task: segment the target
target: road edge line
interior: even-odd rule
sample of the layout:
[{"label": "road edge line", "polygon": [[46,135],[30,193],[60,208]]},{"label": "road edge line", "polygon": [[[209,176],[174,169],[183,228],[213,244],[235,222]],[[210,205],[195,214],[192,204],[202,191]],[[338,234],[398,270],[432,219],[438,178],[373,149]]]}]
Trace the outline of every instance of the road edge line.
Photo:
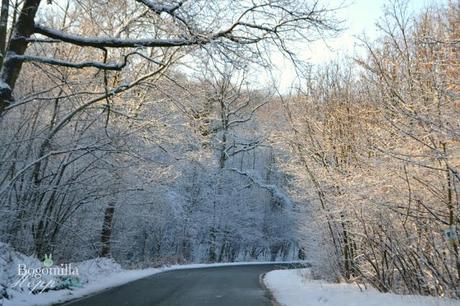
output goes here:
[{"label": "road edge line", "polygon": [[276,299],[273,294],[272,292],[265,283],[264,280],[266,273],[261,273],[263,274],[259,275],[259,282],[261,286],[264,290],[268,299],[270,300],[272,305],[275,306],[282,306]]}]

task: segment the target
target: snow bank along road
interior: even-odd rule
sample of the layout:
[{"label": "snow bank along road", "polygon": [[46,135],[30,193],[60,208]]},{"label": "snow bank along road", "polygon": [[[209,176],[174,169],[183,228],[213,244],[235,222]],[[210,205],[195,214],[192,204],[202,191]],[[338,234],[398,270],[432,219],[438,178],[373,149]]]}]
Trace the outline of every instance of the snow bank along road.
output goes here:
[{"label": "snow bank along road", "polygon": [[206,306],[247,306],[272,305],[268,292],[263,289],[259,279],[261,274],[277,269],[296,268],[299,264],[257,264],[253,265],[239,265],[199,268],[169,271],[153,275],[118,287],[112,288],[97,294],[59,305],[86,306],[116,306],[120,305],[133,306],[159,306],[163,305]]}]

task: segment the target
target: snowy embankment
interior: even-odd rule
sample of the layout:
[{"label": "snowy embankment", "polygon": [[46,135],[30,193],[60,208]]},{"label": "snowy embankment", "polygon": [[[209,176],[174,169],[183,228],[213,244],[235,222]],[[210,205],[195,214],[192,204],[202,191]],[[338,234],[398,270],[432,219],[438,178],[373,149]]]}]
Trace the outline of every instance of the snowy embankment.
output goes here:
[{"label": "snowy embankment", "polygon": [[162,271],[162,269],[126,270],[121,269],[120,265],[109,259],[96,258],[95,259],[73,264],[79,271],[79,275],[81,283],[81,287],[57,290],[52,290],[37,294],[31,294],[27,289],[23,290],[19,290],[15,288],[7,288],[8,299],[0,300],[0,305],[7,306],[13,306],[50,305],[81,297],[112,287],[116,286],[157,273]]},{"label": "snowy embankment", "polygon": [[295,269],[291,270],[277,270],[267,273],[264,278],[264,283],[272,293],[277,302],[284,306],[385,306],[389,305],[394,306],[460,306],[460,301],[433,297],[401,295],[386,293],[381,293],[374,289],[360,289],[357,285],[347,284],[328,283],[324,281],[316,280],[312,279],[309,269]]},{"label": "snowy embankment", "polygon": [[[21,266],[33,269],[39,269],[43,268],[43,263],[35,257],[27,256],[14,250],[6,244],[0,242],[0,305],[5,306],[13,306],[49,305],[85,296],[101,290],[119,285],[144,277],[163,271],[164,269],[160,268],[156,268],[140,270],[124,270],[114,260],[105,258],[98,258],[77,263],[71,263],[72,269],[78,272],[78,276],[72,277],[79,281],[71,284],[63,282],[64,278],[59,276],[40,275],[40,280],[47,282],[52,281],[51,290],[40,293],[36,293],[44,287],[43,283],[37,283],[35,277],[31,275],[31,277],[22,282],[18,270]],[[32,289],[38,284],[36,291]],[[33,295],[30,291],[34,291]]]}]

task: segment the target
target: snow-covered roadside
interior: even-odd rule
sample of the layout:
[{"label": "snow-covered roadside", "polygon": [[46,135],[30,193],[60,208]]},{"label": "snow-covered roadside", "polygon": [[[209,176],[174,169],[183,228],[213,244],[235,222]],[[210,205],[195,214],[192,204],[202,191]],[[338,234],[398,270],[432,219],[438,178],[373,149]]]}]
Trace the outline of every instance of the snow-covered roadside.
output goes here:
[{"label": "snow-covered roadside", "polygon": [[271,292],[278,303],[284,306],[385,306],[389,305],[394,306],[460,306],[460,301],[430,297],[418,296],[405,296],[386,293],[381,293],[376,290],[372,289],[361,291],[358,286],[350,284],[342,284],[328,283],[324,281],[312,280],[309,269],[294,269],[292,270],[277,270],[267,273],[264,278],[264,282]]},{"label": "snow-covered roadside", "polygon": [[67,289],[46,292],[38,294],[31,294],[27,292],[19,292],[14,294],[11,299],[6,299],[2,302],[0,299],[0,305],[7,306],[35,306],[50,305],[71,300],[95,293],[102,290],[120,285],[163,271],[161,268],[151,268],[153,269],[133,270],[122,270],[104,273],[99,275],[95,275],[85,284],[81,288]]},{"label": "snow-covered roadside", "polygon": [[[93,294],[103,290],[121,285],[149,276],[165,271],[200,268],[226,266],[245,265],[287,263],[300,263],[298,262],[237,262],[233,263],[198,264],[176,265],[159,268],[152,268],[133,270],[114,269],[114,271],[108,272],[106,271],[99,274],[96,274],[89,278],[88,282],[81,288],[67,289],[45,292],[40,294],[32,295],[26,292],[15,294],[13,298],[8,300],[0,300],[0,306],[45,306],[64,302]],[[80,273],[86,276],[90,275],[91,269],[86,272]],[[84,263],[93,262],[97,260],[91,260]],[[81,266],[76,264],[77,267]]]},{"label": "snow-covered roadside", "polygon": [[[161,272],[173,270],[213,267],[234,265],[265,264],[275,262],[252,262],[230,263],[177,265],[167,267],[132,270],[123,270],[120,265],[111,259],[103,258],[98,258],[76,263],[71,263],[72,267],[77,268],[79,273],[78,277],[81,286],[74,287],[70,289],[52,290],[38,294],[30,294],[28,288],[20,288],[13,285],[18,279],[18,265],[22,264],[31,267],[41,267],[42,263],[37,259],[20,253],[15,251],[6,244],[0,243],[0,306],[35,306],[50,305],[67,301],[93,294],[106,289],[114,287]],[[49,275],[45,279],[53,279]],[[2,295],[9,297],[2,299]]]}]

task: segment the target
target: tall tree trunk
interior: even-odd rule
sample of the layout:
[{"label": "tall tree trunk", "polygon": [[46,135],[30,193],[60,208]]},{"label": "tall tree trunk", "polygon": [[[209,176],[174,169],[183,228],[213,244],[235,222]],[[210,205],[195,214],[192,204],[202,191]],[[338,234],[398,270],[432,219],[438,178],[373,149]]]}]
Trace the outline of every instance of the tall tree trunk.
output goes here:
[{"label": "tall tree trunk", "polygon": [[214,227],[213,226],[210,230],[210,246],[208,258],[208,262],[213,263],[214,261],[215,263],[217,258],[216,249],[216,231]]},{"label": "tall tree trunk", "polygon": [[226,136],[227,131],[225,130],[224,129],[221,141],[221,149],[219,161],[219,167],[220,169],[224,169],[225,167],[225,162],[227,159],[227,151],[226,153],[227,147],[227,134]]},{"label": "tall tree trunk", "polygon": [[[442,143],[443,150],[445,157],[446,170],[447,176],[446,175],[447,183],[447,201],[449,213],[449,219],[448,221],[450,230],[456,230],[455,219],[454,215],[453,194],[453,185],[451,171],[447,159],[447,150],[446,143]],[[456,267],[457,273],[457,280],[460,281],[460,258],[459,254],[458,245],[457,246],[458,241],[452,240],[453,253],[455,258]]]},{"label": "tall tree trunk", "polygon": [[227,159],[227,135],[229,127],[228,124],[228,116],[226,112],[226,106],[223,98],[221,98],[220,103],[220,113],[222,128],[221,149],[219,161],[219,165],[220,169],[224,169],[225,167],[225,163]]},{"label": "tall tree trunk", "polygon": [[3,65],[1,70],[0,91],[0,115],[8,105],[10,100],[12,99],[12,92],[22,67],[22,61],[10,60],[7,58],[8,54],[23,55],[28,47],[28,38],[34,33],[34,20],[41,0],[25,0],[17,21],[12,28],[12,36],[5,54]]},{"label": "tall tree trunk", "polygon": [[8,20],[9,4],[9,0],[2,0],[0,16],[0,65],[0,69],[3,64],[5,53],[7,41],[7,30]]},{"label": "tall tree trunk", "polygon": [[101,243],[102,245],[100,255],[102,257],[110,257],[111,255],[111,241],[112,231],[113,219],[115,208],[115,201],[111,201],[105,211],[104,216],[104,220],[101,233]]},{"label": "tall tree trunk", "polygon": [[343,246],[344,266],[344,275],[347,280],[349,280],[351,276],[350,265],[351,261],[350,254],[350,246],[347,228],[346,229],[345,218],[344,213],[341,213],[341,220],[343,239]]}]

